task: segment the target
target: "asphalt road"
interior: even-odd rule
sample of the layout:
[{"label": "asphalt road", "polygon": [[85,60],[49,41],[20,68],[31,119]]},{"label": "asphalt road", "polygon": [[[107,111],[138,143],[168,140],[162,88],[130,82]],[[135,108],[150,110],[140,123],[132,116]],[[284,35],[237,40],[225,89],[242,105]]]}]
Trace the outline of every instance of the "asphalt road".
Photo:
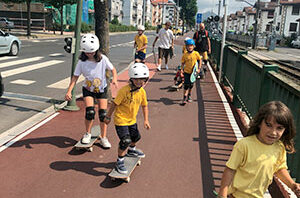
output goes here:
[{"label": "asphalt road", "polygon": [[[5,92],[0,101],[0,134],[8,130],[38,113],[40,113],[47,108],[52,106],[52,102],[60,105],[63,101],[64,97],[69,81],[71,73],[72,55],[65,52],[63,48],[65,44],[64,38],[58,38],[36,39],[22,40],[22,47],[17,57],[12,57],[4,55],[0,56],[0,69],[3,79],[5,88]],[[133,60],[132,54],[133,40],[136,33],[121,34],[110,36],[110,49],[109,58],[119,72],[126,68]],[[155,37],[153,33],[146,33],[149,42],[148,53],[151,53],[152,44]],[[81,94],[81,84],[79,81],[75,94]]]}]

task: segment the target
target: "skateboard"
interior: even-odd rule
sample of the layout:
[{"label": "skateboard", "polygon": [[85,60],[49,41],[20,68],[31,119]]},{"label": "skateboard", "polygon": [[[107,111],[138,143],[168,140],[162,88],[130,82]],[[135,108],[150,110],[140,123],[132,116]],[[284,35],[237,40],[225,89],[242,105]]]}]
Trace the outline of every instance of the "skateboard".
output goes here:
[{"label": "skateboard", "polygon": [[95,142],[99,139],[100,133],[101,129],[100,131],[100,127],[101,126],[97,125],[93,127],[92,126],[91,133],[91,139],[90,143],[86,144],[84,144],[81,142],[81,138],[74,146],[74,148],[77,150],[84,149],[90,151],[88,152],[92,152],[93,150],[93,146]]},{"label": "skateboard", "polygon": [[152,50],[154,58],[155,66],[157,63],[155,51],[154,47]]},{"label": "skateboard", "polygon": [[133,171],[137,165],[141,165],[141,158],[139,157],[133,157],[125,156],[125,166],[128,171],[126,174],[122,174],[118,172],[116,168],[114,168],[109,174],[109,176],[113,182],[114,181],[117,179],[119,179],[123,180],[128,183],[130,182],[130,176]]},{"label": "skateboard", "polygon": [[180,88],[176,85],[172,85],[174,86],[170,86],[169,89],[171,91],[179,91]]},{"label": "skateboard", "polygon": [[198,64],[197,61],[193,68],[193,71],[190,77],[191,84],[192,82],[193,84],[196,80],[198,75],[197,69],[198,71]]}]

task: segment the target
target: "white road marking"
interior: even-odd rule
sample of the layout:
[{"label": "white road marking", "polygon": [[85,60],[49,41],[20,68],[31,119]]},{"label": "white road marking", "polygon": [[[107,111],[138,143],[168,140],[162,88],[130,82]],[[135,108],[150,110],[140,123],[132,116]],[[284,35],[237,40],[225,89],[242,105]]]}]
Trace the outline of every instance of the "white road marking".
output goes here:
[{"label": "white road marking", "polygon": [[[62,80],[47,86],[49,88],[63,89],[67,89],[69,85],[70,81],[70,77],[66,78]],[[82,75],[78,78],[77,83],[84,81],[85,78]]]},{"label": "white road marking", "polygon": [[11,59],[19,58],[16,56],[3,56],[5,57],[0,57],[0,61]]},{"label": "white road marking", "polygon": [[64,54],[62,53],[52,53],[54,54],[50,54],[49,57],[51,57],[62,56]]},{"label": "white road marking", "polygon": [[37,102],[44,103],[48,103],[51,99],[52,98],[46,97],[33,95],[25,94],[16,93],[8,92],[4,92],[3,96],[2,97],[4,98],[20,100],[26,101]]},{"label": "white road marking", "polygon": [[58,115],[60,114],[57,112],[53,114],[52,115],[41,122],[34,126],[28,130],[25,131],[25,132],[18,136],[14,139],[10,141],[4,145],[0,147],[0,152],[1,152],[18,141],[32,132],[41,126],[48,122],[54,118]]},{"label": "white road marking", "polygon": [[37,81],[27,80],[18,79],[18,80],[13,81],[9,82],[13,84],[25,85],[29,85],[34,83]]},{"label": "white road marking", "polygon": [[32,58],[23,59],[14,61],[7,62],[0,64],[0,68],[8,67],[17,65],[26,63],[40,60],[44,57],[34,57]]},{"label": "white road marking", "polygon": [[50,60],[52,61],[48,61],[32,65],[14,69],[2,72],[2,76],[3,78],[18,74],[30,71],[37,69],[39,69],[50,66],[64,62],[65,61],[55,60]]}]

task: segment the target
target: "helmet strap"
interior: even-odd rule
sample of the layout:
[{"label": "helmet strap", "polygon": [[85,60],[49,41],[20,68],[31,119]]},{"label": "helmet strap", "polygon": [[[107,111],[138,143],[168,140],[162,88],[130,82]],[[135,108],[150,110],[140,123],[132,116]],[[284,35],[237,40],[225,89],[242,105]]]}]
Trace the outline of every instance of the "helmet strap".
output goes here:
[{"label": "helmet strap", "polygon": [[132,80],[131,78],[130,80],[131,84],[130,82],[130,88],[131,88],[130,92],[133,92],[140,89],[142,87],[139,87],[135,86],[135,85]]}]

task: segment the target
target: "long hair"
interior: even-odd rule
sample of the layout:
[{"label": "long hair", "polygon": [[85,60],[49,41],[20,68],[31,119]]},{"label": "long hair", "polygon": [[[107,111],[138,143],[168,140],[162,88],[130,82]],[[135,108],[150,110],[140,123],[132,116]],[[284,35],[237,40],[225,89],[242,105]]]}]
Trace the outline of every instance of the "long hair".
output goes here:
[{"label": "long hair", "polygon": [[[94,58],[96,62],[100,62],[102,58],[101,53],[98,49],[95,53]],[[85,61],[88,60],[88,56],[84,53],[86,52],[82,52],[79,57],[79,58],[81,61]]]},{"label": "long hair", "polygon": [[284,145],[286,150],[290,153],[294,153],[295,151],[293,138],[295,137],[296,133],[296,131],[293,116],[289,108],[283,103],[279,101],[272,101],[267,103],[262,106],[261,107],[258,112],[250,123],[250,126],[247,132],[246,136],[255,135],[253,134],[258,134],[260,130],[260,126],[263,120],[266,120],[271,118],[272,117],[275,119],[278,124],[282,125],[285,129],[285,130],[280,139]]}]

